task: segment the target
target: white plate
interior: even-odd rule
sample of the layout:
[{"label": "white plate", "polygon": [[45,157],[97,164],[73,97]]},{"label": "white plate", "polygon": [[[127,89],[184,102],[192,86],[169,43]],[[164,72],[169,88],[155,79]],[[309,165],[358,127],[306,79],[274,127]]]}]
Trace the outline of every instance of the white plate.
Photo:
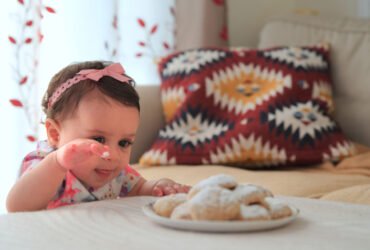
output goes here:
[{"label": "white plate", "polygon": [[143,210],[144,214],[150,218],[154,222],[160,225],[176,229],[195,231],[210,232],[240,232],[255,231],[266,230],[281,227],[293,221],[299,214],[299,210],[295,208],[290,206],[291,210],[293,212],[291,216],[280,219],[271,220],[265,221],[199,221],[179,220],[171,219],[157,215],[154,211],[152,207],[153,203],[143,206]]}]

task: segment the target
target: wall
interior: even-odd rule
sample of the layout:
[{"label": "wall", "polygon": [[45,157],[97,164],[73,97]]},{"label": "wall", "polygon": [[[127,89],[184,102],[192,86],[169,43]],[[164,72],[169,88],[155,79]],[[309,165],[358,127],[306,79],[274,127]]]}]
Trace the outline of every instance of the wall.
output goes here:
[{"label": "wall", "polygon": [[370,10],[364,10],[364,8],[370,8],[370,0],[227,0],[229,30],[230,46],[241,46],[256,47],[258,40],[258,34],[264,23],[269,17],[276,15],[282,15],[293,12],[311,12],[311,14],[315,14],[333,16],[345,16],[350,17],[369,16]]}]

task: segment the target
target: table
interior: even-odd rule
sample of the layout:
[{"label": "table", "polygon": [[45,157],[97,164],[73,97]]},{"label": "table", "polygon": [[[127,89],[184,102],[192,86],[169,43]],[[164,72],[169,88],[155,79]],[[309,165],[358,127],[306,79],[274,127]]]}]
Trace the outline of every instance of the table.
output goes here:
[{"label": "table", "polygon": [[105,249],[109,250],[118,249],[195,249],[286,249],[370,249],[370,206],[349,204],[302,198],[286,197],[278,197],[284,201],[300,209],[300,214],[294,222],[282,228],[267,231],[243,233],[204,233],[176,230],[160,226],[150,221],[142,212],[141,207],[155,199],[152,197],[132,197],[123,199],[88,203],[47,211],[8,214],[0,216],[0,249],[8,250],[13,249]]}]

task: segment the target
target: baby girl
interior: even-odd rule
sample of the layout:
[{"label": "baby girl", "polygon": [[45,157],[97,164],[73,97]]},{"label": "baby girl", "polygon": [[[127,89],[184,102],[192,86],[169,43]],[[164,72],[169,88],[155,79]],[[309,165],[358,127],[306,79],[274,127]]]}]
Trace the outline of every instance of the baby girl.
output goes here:
[{"label": "baby girl", "polygon": [[84,202],[94,201],[128,196],[143,195],[161,196],[176,193],[185,193],[189,191],[189,186],[179,184],[169,179],[147,180],[128,165],[132,146],[139,124],[139,114],[140,110],[139,97],[133,86],[134,82],[131,77],[125,74],[122,66],[118,63],[111,63],[95,61],[74,64],[66,67],[54,76],[50,82],[42,104],[46,117],[45,126],[48,140],[39,142],[36,151],[32,152],[25,157],[21,171],[21,176],[9,193],[7,199],[7,208],[9,212],[24,211],[32,211]]}]

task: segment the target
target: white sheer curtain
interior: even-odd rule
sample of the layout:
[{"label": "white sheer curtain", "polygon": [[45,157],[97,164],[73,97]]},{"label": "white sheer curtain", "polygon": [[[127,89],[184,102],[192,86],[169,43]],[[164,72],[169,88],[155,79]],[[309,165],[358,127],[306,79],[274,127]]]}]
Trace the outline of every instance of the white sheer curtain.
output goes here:
[{"label": "white sheer curtain", "polygon": [[[3,117],[0,127],[3,139],[1,143],[0,156],[2,160],[0,178],[0,213],[4,213],[6,196],[17,175],[21,161],[24,155],[35,148],[35,143],[30,141],[26,136],[31,135],[40,139],[44,138],[43,128],[36,126],[41,118],[40,104],[42,95],[51,76],[63,67],[72,62],[90,60],[109,60],[120,61],[124,66],[128,74],[135,78],[138,84],[157,84],[159,80],[156,71],[155,61],[160,57],[172,51],[174,44],[174,17],[173,12],[174,0],[163,0],[159,1],[145,0],[81,0],[77,1],[71,0],[56,1],[38,0],[31,1],[14,0],[2,3],[0,10],[0,20],[3,25],[0,26],[0,54],[2,58],[0,68],[0,74],[2,78],[2,89],[0,93],[0,111]],[[27,32],[38,25],[43,36],[42,41],[38,44],[39,35],[26,42],[26,38],[36,33]],[[43,19],[37,13],[25,14],[25,8],[35,7],[36,4],[42,12]],[[29,45],[27,50],[21,50],[17,47],[20,43]],[[25,82],[22,73],[27,71],[29,76]],[[37,15],[32,24],[24,24]],[[21,101],[25,106],[21,107],[14,100]]]}]

